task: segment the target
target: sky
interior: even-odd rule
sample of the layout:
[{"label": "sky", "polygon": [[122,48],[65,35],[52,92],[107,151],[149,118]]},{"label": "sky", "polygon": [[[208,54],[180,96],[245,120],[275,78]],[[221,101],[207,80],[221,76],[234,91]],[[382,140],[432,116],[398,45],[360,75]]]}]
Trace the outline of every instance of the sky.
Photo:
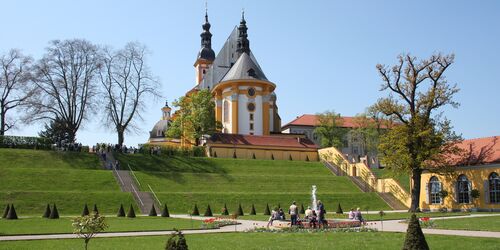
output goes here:
[{"label": "sky", "polygon": [[[251,49],[269,80],[275,83],[280,115],[284,124],[301,115],[333,110],[344,116],[353,116],[363,111],[388,93],[379,91],[382,82],[375,68],[376,64],[394,65],[400,53],[409,53],[424,60],[437,52],[455,54],[455,62],[446,72],[447,80],[461,88],[454,99],[461,104],[459,108],[446,107],[441,110],[446,117],[451,120],[456,132],[467,138],[473,138],[500,135],[500,59],[500,1],[434,1],[430,0],[412,1],[391,0],[381,1],[330,1],[208,0],[208,11],[211,28],[213,49],[218,52],[234,27],[238,24],[244,7]],[[17,48],[39,60],[50,40],[82,38],[97,44],[120,48],[129,42],[138,42],[147,46],[150,52],[147,62],[152,72],[161,82],[160,99],[148,101],[143,121],[138,121],[142,131],[125,135],[125,145],[136,145],[147,141],[149,131],[160,118],[165,99],[170,102],[178,98],[195,85],[194,63],[200,46],[201,26],[204,20],[205,0],[168,1],[164,0],[116,0],[56,1],[0,0],[2,24],[0,35],[0,53]],[[113,131],[102,125],[102,118],[97,116],[91,121],[86,122],[77,134],[77,140],[87,145],[103,142],[116,143],[117,137]],[[44,124],[22,125],[7,134],[36,136]]]}]

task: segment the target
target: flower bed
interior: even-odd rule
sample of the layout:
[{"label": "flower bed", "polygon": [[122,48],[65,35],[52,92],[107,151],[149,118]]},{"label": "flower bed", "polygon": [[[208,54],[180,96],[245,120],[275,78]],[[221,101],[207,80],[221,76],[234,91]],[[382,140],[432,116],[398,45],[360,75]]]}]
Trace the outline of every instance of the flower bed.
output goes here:
[{"label": "flower bed", "polygon": [[217,229],[224,226],[231,225],[235,225],[239,223],[235,220],[233,220],[221,217],[215,217],[217,218],[212,218],[206,219],[204,220],[201,226],[202,229]]}]

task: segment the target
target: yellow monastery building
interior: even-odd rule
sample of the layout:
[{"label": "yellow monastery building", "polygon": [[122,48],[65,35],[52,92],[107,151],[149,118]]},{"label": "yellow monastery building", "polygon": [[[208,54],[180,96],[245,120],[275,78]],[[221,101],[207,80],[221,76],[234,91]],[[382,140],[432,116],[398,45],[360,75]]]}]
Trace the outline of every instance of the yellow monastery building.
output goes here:
[{"label": "yellow monastery building", "polygon": [[[426,172],[422,174],[421,182],[420,203],[420,208],[425,211],[436,211],[444,208],[451,211],[460,210],[495,211],[500,211],[500,137],[495,136],[493,137],[465,140],[459,145],[467,154],[465,158],[457,161],[454,171],[445,175]],[[442,191],[446,191],[448,195],[443,198]]]}]

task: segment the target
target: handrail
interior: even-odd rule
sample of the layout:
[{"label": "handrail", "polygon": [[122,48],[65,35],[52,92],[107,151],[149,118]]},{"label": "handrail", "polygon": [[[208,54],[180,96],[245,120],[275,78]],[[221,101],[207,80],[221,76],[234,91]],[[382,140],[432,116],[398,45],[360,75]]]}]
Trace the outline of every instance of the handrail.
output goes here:
[{"label": "handrail", "polygon": [[160,206],[162,206],[162,204],[158,198],[156,194],[153,190],[149,184],[148,185],[149,189],[150,189],[153,194],[153,195]]},{"label": "handrail", "polygon": [[113,166],[113,169],[118,177],[123,187],[124,186],[125,186],[124,182],[121,177],[119,173],[118,173],[116,168],[114,164]]},{"label": "handrail", "polygon": [[141,184],[137,178],[134,172],[131,168],[129,164],[127,164],[130,171],[134,177],[136,182],[140,185],[138,186],[141,186]]},{"label": "handrail", "polygon": [[144,204],[142,200],[138,194],[133,184],[131,184],[132,189],[133,191],[136,195],[140,202],[143,207],[144,205]]}]

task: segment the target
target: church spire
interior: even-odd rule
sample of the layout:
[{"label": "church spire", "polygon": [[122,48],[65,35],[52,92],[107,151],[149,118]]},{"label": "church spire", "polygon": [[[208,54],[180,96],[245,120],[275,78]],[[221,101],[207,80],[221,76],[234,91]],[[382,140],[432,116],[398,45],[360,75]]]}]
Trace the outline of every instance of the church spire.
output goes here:
[{"label": "church spire", "polygon": [[242,18],[240,22],[240,24],[238,28],[239,32],[239,35],[237,41],[237,51],[240,55],[243,53],[250,53],[250,49],[247,31],[248,29],[246,25],[246,23],[244,15],[244,10],[242,10]]},{"label": "church spire", "polygon": [[208,11],[206,6],[205,17],[205,23],[202,25],[203,31],[200,35],[201,39],[201,49],[199,53],[198,54],[198,59],[204,59],[209,61],[213,61],[215,58],[215,52],[212,50],[211,45],[211,41],[212,35],[210,32],[210,28],[211,26],[208,20]]}]

